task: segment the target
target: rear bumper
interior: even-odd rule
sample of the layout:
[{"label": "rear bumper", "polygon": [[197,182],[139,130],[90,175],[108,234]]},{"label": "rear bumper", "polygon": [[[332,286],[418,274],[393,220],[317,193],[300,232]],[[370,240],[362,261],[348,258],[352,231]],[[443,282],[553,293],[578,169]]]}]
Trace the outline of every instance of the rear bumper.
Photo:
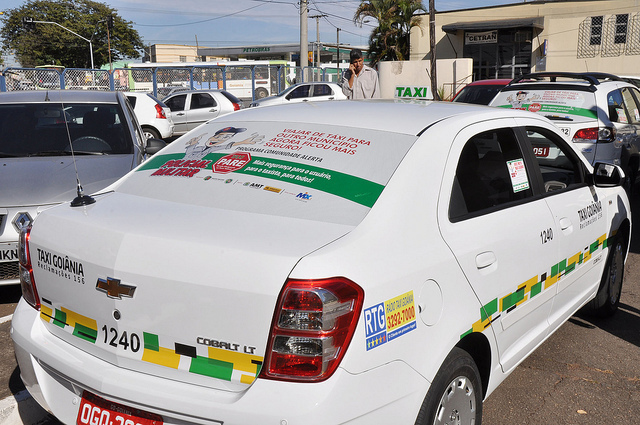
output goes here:
[{"label": "rear bumper", "polygon": [[311,384],[300,384],[259,379],[245,391],[234,393],[173,381],[121,368],[76,349],[46,331],[35,310],[21,300],[13,318],[12,336],[22,378],[28,390],[41,405],[65,423],[75,423],[82,393],[86,390],[109,400],[161,415],[166,424],[198,423],[203,424],[288,424],[338,424],[413,423],[430,384],[403,362],[394,361],[355,376],[340,368],[328,381]]}]

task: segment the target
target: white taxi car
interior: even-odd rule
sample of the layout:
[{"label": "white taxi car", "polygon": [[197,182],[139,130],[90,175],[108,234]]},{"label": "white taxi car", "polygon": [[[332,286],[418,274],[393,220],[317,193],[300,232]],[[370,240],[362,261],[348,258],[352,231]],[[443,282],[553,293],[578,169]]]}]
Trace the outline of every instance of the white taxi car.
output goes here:
[{"label": "white taxi car", "polygon": [[[273,108],[251,108],[210,121],[177,140],[82,207],[60,206],[44,211],[22,235],[21,268],[23,296],[12,319],[12,335],[23,381],[35,399],[64,423],[93,424],[409,424],[480,423],[483,400],[544,340],[584,305],[604,316],[615,312],[619,302],[631,226],[622,170],[614,164],[589,164],[547,119],[532,113],[461,104],[365,101],[304,103]],[[536,149],[542,140],[549,149]]]},{"label": "white taxi car", "polygon": [[542,72],[524,75],[515,79],[502,89],[491,102],[491,106],[528,110],[542,115],[554,122],[590,162],[606,162],[622,166],[627,180],[626,185],[630,194],[635,183],[640,177],[640,134],[640,90],[633,84],[612,74],[595,73]]}]

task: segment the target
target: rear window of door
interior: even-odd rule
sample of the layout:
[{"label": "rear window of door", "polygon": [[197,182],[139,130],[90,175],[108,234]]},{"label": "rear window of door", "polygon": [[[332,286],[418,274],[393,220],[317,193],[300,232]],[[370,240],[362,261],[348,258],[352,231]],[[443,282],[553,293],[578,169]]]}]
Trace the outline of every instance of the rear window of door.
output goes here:
[{"label": "rear window of door", "polygon": [[176,111],[182,111],[185,109],[186,99],[186,94],[181,94],[183,95],[178,95],[165,100],[165,104],[169,107],[171,111],[175,112]]},{"label": "rear window of door", "polygon": [[525,165],[524,157],[520,148],[515,134],[512,129],[503,128],[480,133],[469,140],[463,149],[456,170],[456,174],[449,212],[450,218],[454,221],[462,219],[466,216],[474,216],[493,211],[513,202],[521,201],[533,196],[529,173]]},{"label": "rear window of door", "polygon": [[193,93],[191,97],[190,109],[194,109],[209,108],[217,106],[217,104],[211,95],[207,93]]},{"label": "rear window of door", "polygon": [[314,85],[313,95],[314,97],[321,96],[329,96],[333,94],[332,90],[328,85],[324,84],[316,84],[318,85]]}]

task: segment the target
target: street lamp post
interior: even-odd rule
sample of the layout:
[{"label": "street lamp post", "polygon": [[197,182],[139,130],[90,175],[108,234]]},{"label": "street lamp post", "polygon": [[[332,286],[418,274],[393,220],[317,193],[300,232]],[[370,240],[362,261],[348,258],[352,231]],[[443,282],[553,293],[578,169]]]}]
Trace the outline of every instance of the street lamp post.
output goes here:
[{"label": "street lamp post", "polygon": [[94,61],[93,56],[92,41],[63,26],[58,23],[49,21],[35,21],[31,18],[24,18],[23,23],[28,24],[36,23],[45,24],[52,24],[56,25],[73,34],[80,38],[89,43],[91,69],[94,69]]}]

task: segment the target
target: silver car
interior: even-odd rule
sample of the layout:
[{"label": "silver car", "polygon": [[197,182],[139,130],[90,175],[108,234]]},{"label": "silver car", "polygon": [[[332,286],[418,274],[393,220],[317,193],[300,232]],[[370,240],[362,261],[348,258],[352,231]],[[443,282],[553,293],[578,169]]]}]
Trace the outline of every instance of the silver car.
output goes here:
[{"label": "silver car", "polygon": [[121,93],[92,91],[51,91],[39,90],[0,93],[0,246],[0,285],[19,283],[18,242],[20,230],[31,223],[40,212],[48,207],[76,198],[79,183],[86,193],[93,193],[106,187],[142,162],[146,155],[154,153],[165,143],[157,140],[146,141],[129,104]]},{"label": "silver car", "polygon": [[171,109],[171,115],[174,125],[174,136],[179,136],[216,117],[230,113],[242,109],[241,101],[235,96],[224,90],[196,90],[179,92],[163,99],[163,102]]}]

